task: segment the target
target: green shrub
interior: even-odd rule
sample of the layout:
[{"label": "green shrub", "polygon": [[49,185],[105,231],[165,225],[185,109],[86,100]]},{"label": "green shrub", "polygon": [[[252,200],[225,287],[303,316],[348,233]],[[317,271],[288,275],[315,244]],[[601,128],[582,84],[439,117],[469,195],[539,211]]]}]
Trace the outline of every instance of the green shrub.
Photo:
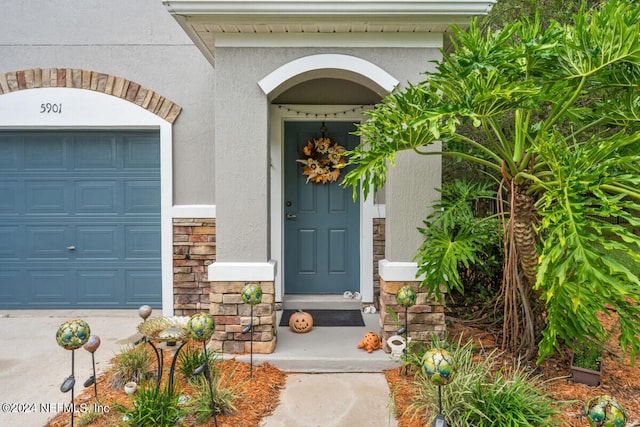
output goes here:
[{"label": "green shrub", "polygon": [[[204,352],[192,347],[185,346],[179,354],[178,357],[178,364],[177,369],[188,382],[193,376],[193,372],[205,363],[205,357]],[[217,356],[215,352],[207,351],[207,355],[209,362],[210,369],[213,370],[214,365],[217,360]]]},{"label": "green shrub", "polygon": [[146,345],[129,345],[124,347],[116,357],[113,363],[112,370],[113,374],[110,381],[111,387],[115,389],[122,389],[126,382],[133,381],[139,384],[155,376],[154,364],[156,363],[155,359]]},{"label": "green shrub", "polygon": [[[507,370],[499,370],[496,374],[496,351],[492,352],[482,357],[474,357],[473,343],[469,342],[463,345],[439,344],[451,352],[456,362],[456,374],[452,381],[441,389],[442,395],[442,409],[450,427],[537,427],[558,425],[559,421],[555,418],[559,412],[550,398],[542,392],[539,386],[539,378],[529,374],[519,365]],[[415,382],[416,396],[411,408],[417,414],[426,412],[435,416],[439,412],[438,387],[432,384],[420,370],[416,369],[417,377]],[[410,359],[415,368],[422,356],[417,352]]]},{"label": "green shrub", "polygon": [[162,388],[157,388],[153,383],[146,383],[143,387],[139,387],[134,399],[132,408],[118,407],[124,414],[123,421],[128,425],[139,427],[164,427],[176,425],[178,421],[184,414],[179,405],[179,396],[175,389],[167,386]]},{"label": "green shrub", "polygon": [[[234,374],[232,373],[225,377],[219,372],[215,372],[212,378],[212,388],[216,414],[231,415],[236,409],[235,402],[242,397],[241,389],[246,382],[242,383],[238,382],[234,384],[232,380]],[[190,382],[193,388],[194,395],[192,400],[187,404],[185,409],[190,413],[194,414],[198,423],[204,423],[213,416],[209,386],[204,375],[192,377]]]}]

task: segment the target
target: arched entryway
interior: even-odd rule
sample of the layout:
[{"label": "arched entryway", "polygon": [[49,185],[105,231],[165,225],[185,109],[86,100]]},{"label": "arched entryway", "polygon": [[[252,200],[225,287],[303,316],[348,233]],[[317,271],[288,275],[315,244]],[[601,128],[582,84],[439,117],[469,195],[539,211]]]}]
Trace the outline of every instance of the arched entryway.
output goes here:
[{"label": "arched entryway", "polygon": [[[372,197],[366,200],[361,197],[354,203],[351,196],[351,190],[340,187],[338,183],[320,184],[307,183],[297,175],[295,159],[299,147],[290,144],[305,144],[305,138],[319,137],[325,128],[328,137],[335,128],[336,142],[350,148],[360,140],[350,132],[355,131],[355,124],[365,120],[364,112],[396,87],[397,80],[373,63],[353,56],[321,54],[299,58],[280,67],[264,78],[259,84],[271,102],[270,118],[271,196],[271,254],[281,264],[275,277],[276,299],[281,301],[286,293],[341,294],[345,291],[360,292],[363,303],[375,302],[373,232],[375,220],[384,216],[384,206],[377,204]],[[307,204],[314,205],[312,210],[299,205],[303,198]],[[302,223],[304,218],[305,226],[298,227],[296,223]],[[323,274],[318,275],[317,270],[323,270]],[[335,205],[324,207],[322,203]],[[298,136],[288,134],[295,131]]]}]

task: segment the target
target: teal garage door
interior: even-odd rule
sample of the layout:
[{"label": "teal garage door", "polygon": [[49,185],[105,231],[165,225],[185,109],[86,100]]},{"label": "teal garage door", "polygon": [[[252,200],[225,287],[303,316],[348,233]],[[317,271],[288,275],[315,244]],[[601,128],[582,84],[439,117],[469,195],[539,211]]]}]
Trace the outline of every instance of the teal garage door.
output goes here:
[{"label": "teal garage door", "polygon": [[160,148],[159,131],[0,131],[0,308],[133,308],[145,304],[161,306],[160,185]]}]

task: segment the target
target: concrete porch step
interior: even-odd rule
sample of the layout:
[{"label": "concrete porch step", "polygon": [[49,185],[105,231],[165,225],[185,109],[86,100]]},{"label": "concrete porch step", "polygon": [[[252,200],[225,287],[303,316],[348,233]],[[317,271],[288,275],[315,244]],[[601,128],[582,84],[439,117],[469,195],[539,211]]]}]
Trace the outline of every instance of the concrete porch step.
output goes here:
[{"label": "concrete porch step", "polygon": [[[302,334],[293,333],[288,327],[277,327],[277,342],[275,351],[270,354],[253,354],[253,363],[256,365],[267,362],[286,372],[325,373],[356,372],[380,372],[398,366],[399,362],[391,358],[389,354],[380,349],[369,353],[356,347],[367,331],[380,332],[379,319],[378,314],[362,314],[365,322],[365,327],[314,327],[310,332]],[[239,361],[250,362],[250,354],[224,356],[229,357],[234,357]],[[276,317],[279,323],[282,311],[279,311]]]},{"label": "concrete porch step", "polygon": [[283,308],[287,310],[310,309],[315,309],[319,310],[323,309],[346,310],[362,310],[362,300],[356,299],[345,298],[342,294],[338,295],[332,294],[329,295],[317,294],[308,295],[304,294],[290,294],[283,297]]}]

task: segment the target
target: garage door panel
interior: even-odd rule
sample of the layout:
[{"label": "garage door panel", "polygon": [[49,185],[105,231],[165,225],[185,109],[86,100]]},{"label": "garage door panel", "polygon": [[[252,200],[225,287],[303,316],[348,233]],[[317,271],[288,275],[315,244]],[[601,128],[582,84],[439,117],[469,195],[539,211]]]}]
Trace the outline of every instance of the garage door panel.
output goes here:
[{"label": "garage door panel", "polygon": [[24,188],[22,182],[15,180],[6,180],[0,181],[0,215],[12,214],[15,215],[24,213]]},{"label": "garage door panel", "polygon": [[7,307],[19,307],[24,299],[23,295],[25,288],[24,286],[20,286],[20,284],[24,283],[23,272],[20,270],[2,270],[0,273],[0,301],[2,301],[2,306]]},{"label": "garage door panel", "polygon": [[58,259],[62,260],[69,259],[69,251],[67,248],[71,243],[69,226],[64,226],[49,225],[47,226],[27,226],[26,230],[27,240],[27,259]]},{"label": "garage door panel", "polygon": [[75,198],[76,202],[75,211],[77,214],[86,213],[91,213],[103,215],[118,213],[118,181],[82,181],[75,184]]},{"label": "garage door panel", "polygon": [[77,276],[77,301],[79,305],[100,303],[103,304],[109,302],[116,306],[122,299],[118,297],[117,293],[118,285],[122,280],[119,276],[119,272],[111,270],[107,271],[83,270],[79,270]]},{"label": "garage door panel", "polygon": [[0,226],[0,259],[8,261],[9,260],[19,260],[25,256],[24,233],[24,227],[13,225],[8,226]]},{"label": "garage door panel", "polygon": [[159,269],[151,269],[147,270],[129,270],[126,274],[126,300],[135,304],[159,304],[161,300],[160,296],[153,290],[157,289],[158,285],[161,281],[161,277]]},{"label": "garage door panel", "polygon": [[124,247],[122,233],[122,227],[117,225],[104,225],[102,226],[78,226],[76,230],[77,242],[75,254],[77,260],[88,259],[101,259],[110,260],[123,259],[122,248]]},{"label": "garage door panel", "polygon": [[135,181],[128,181],[125,185],[126,214],[136,214],[156,212],[160,209],[160,187],[158,181],[146,181],[139,180]]},{"label": "garage door panel", "polygon": [[128,136],[124,138],[124,167],[128,169],[151,169],[156,168],[160,158],[160,148],[158,144],[150,144],[151,141],[150,137],[140,136]]},{"label": "garage door panel", "polygon": [[24,170],[63,170],[70,168],[70,161],[67,150],[68,145],[66,136],[57,136],[49,134],[49,135],[35,135],[25,137],[24,150]]},{"label": "garage door panel", "polygon": [[136,226],[129,226],[125,227],[125,243],[126,250],[125,255],[126,259],[158,259],[160,256],[160,235],[158,232],[158,227],[150,225],[138,225]]},{"label": "garage door panel", "polygon": [[25,181],[26,205],[26,214],[62,214],[66,215],[70,213],[70,209],[68,185],[68,181]]},{"label": "garage door panel", "polygon": [[75,298],[72,291],[73,287],[68,285],[73,282],[72,274],[68,270],[44,269],[39,270],[33,270],[28,272],[27,283],[28,281],[27,289],[28,293],[27,298],[31,305],[54,305],[58,307],[75,304]]},{"label": "garage door panel", "polygon": [[115,138],[106,136],[102,137],[88,136],[80,136],[75,138],[76,144],[74,144],[75,153],[74,158],[74,165],[76,169],[117,169],[117,141]]},{"label": "garage door panel", "polygon": [[22,159],[22,145],[15,143],[18,138],[14,135],[5,135],[7,136],[0,135],[0,170],[11,171],[16,171],[23,168]]},{"label": "garage door panel", "polygon": [[141,304],[161,305],[160,168],[159,131],[47,131],[0,131],[0,308],[71,308],[137,307]]}]

